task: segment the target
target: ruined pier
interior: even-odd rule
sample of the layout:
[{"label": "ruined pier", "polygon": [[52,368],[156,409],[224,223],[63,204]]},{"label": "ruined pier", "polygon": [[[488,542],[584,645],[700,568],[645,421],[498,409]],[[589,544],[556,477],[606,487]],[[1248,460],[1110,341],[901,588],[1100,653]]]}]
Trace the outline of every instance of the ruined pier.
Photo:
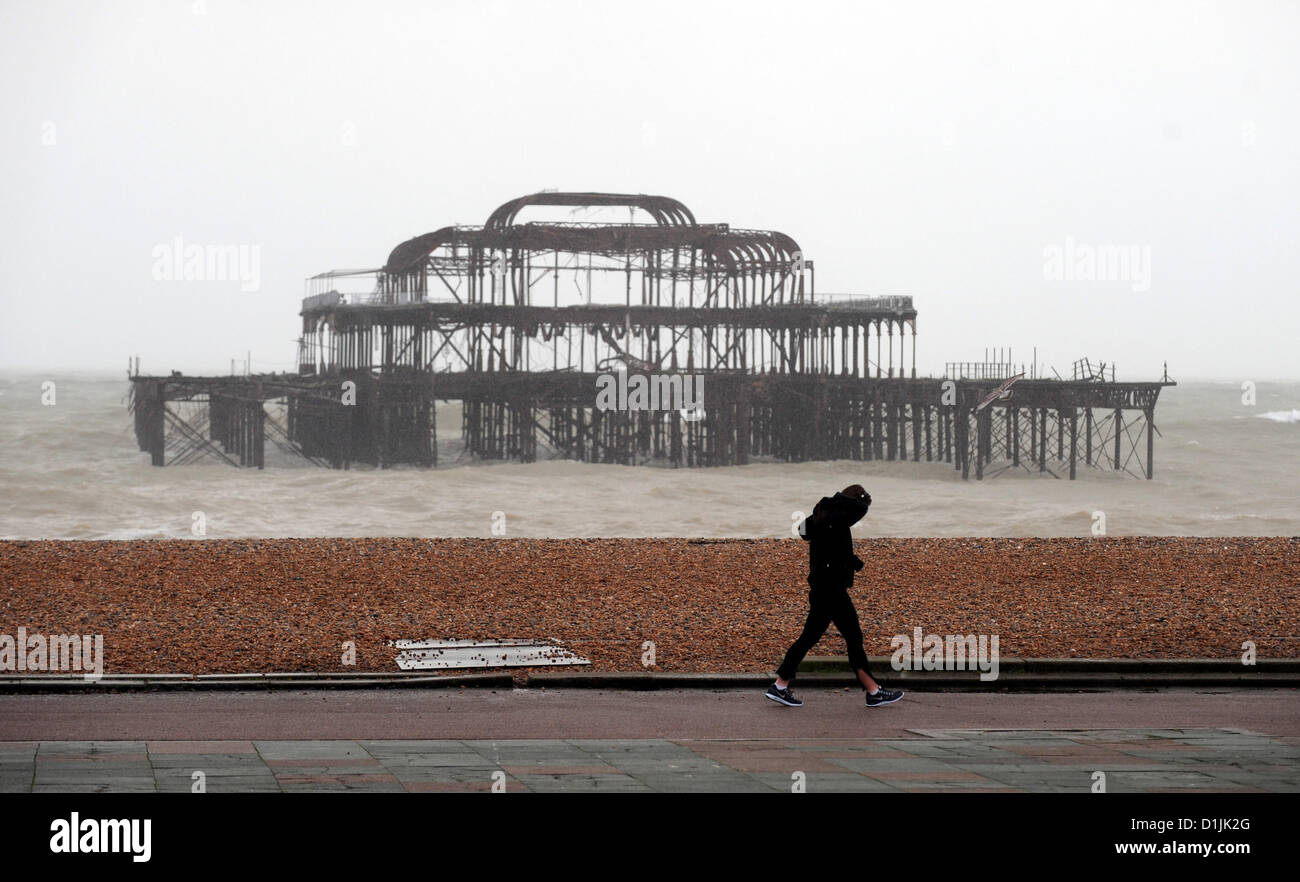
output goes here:
[{"label": "ruined pier", "polygon": [[[328,272],[307,280],[296,374],[192,377],[131,375],[136,438],[156,466],[213,458],[235,465],[264,467],[268,447],[332,468],[438,465],[437,407],[454,401],[460,407],[463,456],[528,462],[548,457],[633,465],[720,466],[763,460],[907,460],[940,463],[978,479],[1015,467],[1073,479],[1082,468],[1117,469],[1148,478],[1153,475],[1156,400],[1167,380],[1117,383],[1111,370],[1080,360],[1069,378],[1044,378],[1001,359],[949,364],[944,377],[916,376],[917,313],[911,298],[817,295],[814,263],[783,233],[697,223],[687,206],[667,197],[594,193],[540,193],[510,201],[493,212],[483,226],[450,226],[399,244],[381,269]],[[613,386],[661,394],[618,396],[614,407],[598,393]],[[629,222],[597,222],[591,217],[624,213]],[[561,216],[523,221],[523,212]]]}]

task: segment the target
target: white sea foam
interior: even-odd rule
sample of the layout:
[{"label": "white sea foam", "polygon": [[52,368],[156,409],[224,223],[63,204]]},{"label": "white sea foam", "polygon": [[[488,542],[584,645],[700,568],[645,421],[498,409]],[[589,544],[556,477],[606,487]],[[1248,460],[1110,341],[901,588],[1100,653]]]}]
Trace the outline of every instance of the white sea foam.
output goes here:
[{"label": "white sea foam", "polygon": [[1256,415],[1258,418],[1280,423],[1300,423],[1300,409],[1293,409],[1291,410],[1272,411]]}]

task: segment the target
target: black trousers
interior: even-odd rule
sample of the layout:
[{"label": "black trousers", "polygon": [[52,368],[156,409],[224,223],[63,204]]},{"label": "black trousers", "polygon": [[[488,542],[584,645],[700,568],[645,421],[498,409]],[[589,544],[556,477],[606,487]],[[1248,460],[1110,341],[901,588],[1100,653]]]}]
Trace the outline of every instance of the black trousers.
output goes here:
[{"label": "black trousers", "polygon": [[849,661],[852,669],[866,671],[870,675],[867,656],[863,646],[863,636],[856,610],[846,589],[815,588],[809,592],[810,610],[801,634],[787,652],[777,672],[778,677],[788,682],[794,680],[799,665],[807,653],[824,635],[832,621],[846,642]]}]

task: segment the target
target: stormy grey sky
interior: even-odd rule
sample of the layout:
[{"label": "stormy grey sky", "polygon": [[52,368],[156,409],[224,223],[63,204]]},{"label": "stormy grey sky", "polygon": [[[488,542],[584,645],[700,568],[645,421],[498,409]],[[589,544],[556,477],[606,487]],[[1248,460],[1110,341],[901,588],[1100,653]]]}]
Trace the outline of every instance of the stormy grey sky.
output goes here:
[{"label": "stormy grey sky", "polygon": [[[682,199],[700,220],[788,232],[816,264],[818,291],[914,295],[919,313],[919,370],[938,374],[946,361],[980,359],[986,346],[1014,346],[1017,362],[1038,345],[1040,360],[1065,372],[1077,356],[1116,361],[1121,379],[1155,379],[1165,359],[1174,378],[1297,379],[1299,176],[1300,12],[1292,3],[642,3],[20,2],[0,0],[0,268],[0,368],[122,368],[137,353],[146,369],[221,372],[250,349],[255,370],[291,370],[304,277],[334,267],[378,267],[397,241],[452,223],[481,223],[499,202],[545,188],[655,193]],[[156,249],[182,242],[256,247],[259,283],[155,280]],[[1081,279],[1077,260],[1101,246],[1121,246],[1137,260],[1119,278]]]}]

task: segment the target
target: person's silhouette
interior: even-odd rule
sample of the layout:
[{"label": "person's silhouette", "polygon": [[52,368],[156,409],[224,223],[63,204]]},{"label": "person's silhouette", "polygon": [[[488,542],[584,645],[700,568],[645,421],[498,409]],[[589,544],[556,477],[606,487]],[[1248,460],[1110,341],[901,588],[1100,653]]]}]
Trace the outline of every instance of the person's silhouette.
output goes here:
[{"label": "person's silhouette", "polygon": [[809,611],[803,630],[778,667],[776,680],[765,694],[769,699],[788,706],[802,706],[789,687],[805,654],[819,641],[833,621],[846,643],[850,665],[867,693],[866,706],[877,706],[895,702],[903,696],[902,691],[882,688],[870,674],[857,612],[848,593],[855,573],[863,569],[864,562],[854,554],[850,527],[867,514],[872,499],[861,485],[853,484],[831,497],[823,497],[800,525],[799,534],[809,545]]}]

